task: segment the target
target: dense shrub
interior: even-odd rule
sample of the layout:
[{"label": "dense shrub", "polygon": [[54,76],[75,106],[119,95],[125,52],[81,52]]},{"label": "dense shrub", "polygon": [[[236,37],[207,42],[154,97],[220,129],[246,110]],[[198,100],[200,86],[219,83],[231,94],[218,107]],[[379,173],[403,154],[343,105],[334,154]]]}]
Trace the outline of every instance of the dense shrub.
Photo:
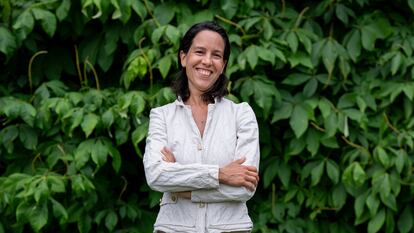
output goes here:
[{"label": "dense shrub", "polygon": [[201,20],[216,20],[229,31],[232,48],[227,74],[230,79],[230,98],[236,101],[249,101],[259,119],[261,148],[261,181],[255,196],[248,204],[255,224],[254,232],[414,232],[414,180],[413,173],[414,121],[413,114],[414,82],[414,34],[413,25],[414,0],[375,0],[270,1],[237,0],[159,1],[139,0],[1,0],[0,49],[0,232],[151,232],[161,194],[150,190],[145,182],[141,159],[147,130],[149,109],[172,101],[174,97],[169,87],[177,68],[176,54],[180,38],[190,25]]}]

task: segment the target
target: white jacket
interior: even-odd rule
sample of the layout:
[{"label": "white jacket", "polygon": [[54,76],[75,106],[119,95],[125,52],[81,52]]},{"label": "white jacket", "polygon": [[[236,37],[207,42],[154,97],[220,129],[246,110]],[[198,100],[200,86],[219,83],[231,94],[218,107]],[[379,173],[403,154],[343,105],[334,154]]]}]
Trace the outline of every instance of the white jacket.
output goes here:
[{"label": "white jacket", "polygon": [[[251,231],[252,223],[245,203],[255,194],[244,187],[234,187],[219,183],[218,176],[219,167],[222,167],[239,158],[245,156],[247,161],[243,164],[259,167],[259,136],[258,127],[255,115],[251,107],[246,103],[236,104],[224,98],[219,102],[208,105],[208,115],[203,137],[202,138],[193,118],[190,106],[185,104],[179,99],[172,103],[151,110],[149,128],[144,157],[143,161],[148,185],[154,190],[164,193],[160,205],[160,210],[154,226],[154,231],[175,232],[210,232]],[[160,151],[164,146],[169,147],[176,159],[175,163],[164,162]],[[177,197],[172,193],[182,191],[191,191],[191,200]]]}]

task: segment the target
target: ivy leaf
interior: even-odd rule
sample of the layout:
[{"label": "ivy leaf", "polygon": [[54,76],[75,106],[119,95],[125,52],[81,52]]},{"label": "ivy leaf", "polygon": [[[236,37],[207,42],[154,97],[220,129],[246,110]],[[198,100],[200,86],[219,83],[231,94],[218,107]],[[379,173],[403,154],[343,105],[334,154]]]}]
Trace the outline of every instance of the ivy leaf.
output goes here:
[{"label": "ivy leaf", "polygon": [[161,25],[165,25],[169,23],[174,17],[175,16],[174,5],[173,5],[169,3],[160,3],[162,4],[157,4],[157,5],[154,10],[154,15],[155,17]]},{"label": "ivy leaf", "polygon": [[45,201],[41,203],[33,207],[33,208],[30,214],[29,219],[30,224],[36,232],[39,232],[46,224],[48,220],[48,213],[47,202]]},{"label": "ivy leaf", "polygon": [[56,30],[57,22],[55,15],[49,11],[39,8],[32,8],[33,14],[36,20],[40,20],[41,21],[41,25],[44,31],[51,37],[53,36]]},{"label": "ivy leaf", "polygon": [[2,26],[0,26],[0,52],[4,53],[7,57],[10,57],[17,47],[16,40],[16,39],[8,29]]},{"label": "ivy leaf", "polygon": [[[397,225],[398,225],[398,228],[399,232],[403,233],[407,233],[411,231],[413,228],[413,217],[414,219],[413,213],[412,206],[408,206],[410,205],[406,206],[399,217]],[[414,2],[413,3],[414,5]]]},{"label": "ivy leaf", "polygon": [[283,119],[287,119],[291,116],[293,109],[293,107],[291,103],[283,102],[280,108],[276,108],[274,112],[273,111],[273,116],[271,122],[272,123],[276,122]]},{"label": "ivy leaf", "polygon": [[375,233],[379,231],[383,225],[385,221],[386,214],[384,209],[382,209],[369,221],[368,226],[368,233]]},{"label": "ivy leaf", "polygon": [[322,51],[322,60],[329,74],[332,74],[334,67],[335,62],[338,56],[338,53],[334,42],[333,39],[328,39]]},{"label": "ivy leaf", "polygon": [[232,19],[235,15],[238,9],[239,3],[239,1],[237,0],[227,0],[225,1],[221,0],[222,3],[221,6],[222,11],[227,19]]},{"label": "ivy leaf", "polygon": [[319,164],[314,167],[311,172],[311,181],[312,179],[311,185],[314,186],[318,184],[319,183],[323,173],[325,163],[324,161],[320,161]]},{"label": "ivy leaf", "polygon": [[99,167],[103,166],[106,162],[109,151],[108,147],[105,142],[101,139],[96,139],[93,148],[91,148],[91,157],[94,163]]},{"label": "ivy leaf", "polygon": [[346,203],[347,193],[343,185],[339,184],[334,189],[332,193],[332,199],[334,207],[338,210],[340,210]]},{"label": "ivy leaf", "polygon": [[139,17],[140,17],[141,21],[144,21],[145,17],[146,19],[147,13],[146,8],[144,4],[139,0],[133,0],[135,1],[131,1],[131,5],[132,9],[136,12]]},{"label": "ivy leaf", "polygon": [[36,131],[32,128],[27,125],[21,125],[19,131],[19,136],[20,140],[23,144],[25,148],[31,150],[35,150],[38,143],[38,135]]},{"label": "ivy leaf", "polygon": [[411,10],[414,12],[414,0],[408,0],[408,4]]},{"label": "ivy leaf", "polygon": [[340,172],[339,167],[336,163],[336,162],[330,159],[328,159],[326,165],[326,171],[328,175],[328,176],[334,184],[337,184],[339,181]]},{"label": "ivy leaf", "polygon": [[158,67],[163,78],[164,79],[166,78],[170,69],[172,61],[170,56],[165,56],[161,58],[158,63]]},{"label": "ivy leaf", "polygon": [[99,121],[99,117],[96,114],[90,113],[83,118],[82,124],[81,122],[81,127],[84,132],[86,137],[90,137],[89,136],[95,128]]},{"label": "ivy leaf", "polygon": [[245,49],[245,53],[247,58],[247,60],[252,70],[253,69],[256,67],[258,60],[258,55],[257,46],[253,45],[252,45]]},{"label": "ivy leaf", "polygon": [[63,0],[59,7],[58,7],[56,11],[56,15],[59,20],[59,21],[63,21],[67,16],[69,12],[71,5],[71,1],[69,0]]},{"label": "ivy leaf", "polygon": [[361,186],[365,181],[367,176],[365,172],[361,166],[358,162],[355,162],[353,168],[353,179],[358,186]]},{"label": "ivy leaf", "polygon": [[24,40],[27,36],[33,29],[34,25],[34,21],[35,22],[32,14],[30,10],[26,10],[18,16],[14,24],[13,25],[13,29],[17,30],[21,33],[19,39]]},{"label": "ivy leaf", "polygon": [[68,218],[68,214],[66,210],[63,205],[54,199],[55,198],[50,197],[49,199],[52,203],[53,213],[54,217],[60,219],[60,222],[66,222],[66,221]]},{"label": "ivy leaf", "polygon": [[273,66],[275,62],[275,57],[274,53],[273,53],[269,50],[263,47],[259,46],[257,48],[257,52],[260,58],[271,63]]},{"label": "ivy leaf", "polygon": [[105,219],[105,225],[109,231],[109,232],[113,232],[113,231],[115,227],[118,222],[118,218],[117,214],[113,211],[109,211]]},{"label": "ivy leaf", "polygon": [[149,123],[149,121],[147,120],[138,125],[138,127],[133,131],[132,136],[132,141],[136,151],[139,156],[142,157],[142,155],[141,151],[138,146],[138,143],[142,141],[146,136],[148,131]]},{"label": "ivy leaf", "polygon": [[305,108],[301,105],[298,105],[294,106],[291,117],[289,123],[295,134],[296,138],[300,138],[306,130],[308,127],[308,114]]}]

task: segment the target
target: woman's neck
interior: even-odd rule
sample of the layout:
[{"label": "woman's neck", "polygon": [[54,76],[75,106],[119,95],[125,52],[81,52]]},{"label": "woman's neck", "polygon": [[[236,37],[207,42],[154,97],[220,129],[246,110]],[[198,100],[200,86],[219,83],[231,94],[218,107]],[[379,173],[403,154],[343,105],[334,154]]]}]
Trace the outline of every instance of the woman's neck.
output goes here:
[{"label": "woman's neck", "polygon": [[186,104],[187,104],[191,106],[203,107],[208,105],[208,103],[206,103],[203,99],[202,95],[189,95],[191,96],[187,99]]}]

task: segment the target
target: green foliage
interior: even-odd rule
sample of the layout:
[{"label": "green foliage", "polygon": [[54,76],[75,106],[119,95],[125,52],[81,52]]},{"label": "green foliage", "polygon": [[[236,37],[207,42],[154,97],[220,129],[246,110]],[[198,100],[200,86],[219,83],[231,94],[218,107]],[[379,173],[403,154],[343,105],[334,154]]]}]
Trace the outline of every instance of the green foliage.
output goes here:
[{"label": "green foliage", "polygon": [[260,125],[261,159],[260,174],[262,178],[255,196],[248,204],[255,225],[254,232],[413,232],[413,203],[414,121],[412,117],[414,96],[414,63],[413,0],[382,1],[358,0],[331,1],[204,0],[191,2],[133,0],[44,0],[0,0],[0,232],[150,232],[158,209],[159,193],[150,190],[146,184],[142,167],[142,157],[148,125],[148,115],[151,108],[173,101],[174,96],[169,86],[177,69],[177,51],[180,39],[191,24],[204,20],[216,20],[229,31],[232,50],[226,73],[230,80],[230,99],[249,102],[255,110]]}]

